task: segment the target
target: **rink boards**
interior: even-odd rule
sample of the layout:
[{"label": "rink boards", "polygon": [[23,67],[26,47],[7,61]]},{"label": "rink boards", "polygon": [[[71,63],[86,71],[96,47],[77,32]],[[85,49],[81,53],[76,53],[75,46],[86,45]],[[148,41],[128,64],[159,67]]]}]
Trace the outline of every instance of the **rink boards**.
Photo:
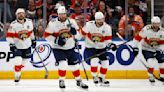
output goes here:
[{"label": "rink boards", "polygon": [[[126,45],[121,45],[123,46],[119,47],[117,51],[113,52],[114,51],[109,51],[110,64],[108,73],[106,77],[108,78],[127,79],[138,79],[147,78],[146,68],[143,65],[138,59],[134,59],[134,56],[133,56],[131,51],[128,49]],[[25,67],[23,70],[22,74],[22,78],[29,79],[39,79],[44,78],[45,71],[43,67],[43,64],[43,63],[48,65],[45,67],[47,67],[49,71],[49,78],[51,79],[58,78],[57,67],[56,65],[55,67],[55,59],[52,52],[51,53],[51,49],[46,41],[38,41],[37,43],[37,47],[35,50],[31,50],[33,51],[32,61],[30,62],[26,62]],[[13,68],[15,60],[14,61],[13,55],[9,50],[9,46],[7,42],[3,41],[4,42],[0,42],[0,79],[12,79],[13,77]],[[91,75],[89,71],[90,68],[88,64],[84,63],[84,65],[87,71],[89,78],[91,78]],[[82,41],[80,41],[80,53],[82,54],[84,50],[84,42]],[[72,78],[73,78],[71,71],[68,71],[67,74],[67,78],[71,79]],[[82,66],[81,64],[81,75],[84,79],[85,77]],[[158,66],[156,62],[155,64],[156,72],[155,72],[157,75],[158,71]],[[118,41],[114,41],[114,43],[119,44],[120,44],[124,42]],[[42,60],[40,60],[39,56],[40,56]]]}]

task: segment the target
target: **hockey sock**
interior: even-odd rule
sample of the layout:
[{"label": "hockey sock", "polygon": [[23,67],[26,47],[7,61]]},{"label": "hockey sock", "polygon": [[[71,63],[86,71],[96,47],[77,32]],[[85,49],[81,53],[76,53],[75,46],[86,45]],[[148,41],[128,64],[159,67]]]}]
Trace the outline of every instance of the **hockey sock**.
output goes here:
[{"label": "hockey sock", "polygon": [[80,80],[81,79],[80,75],[79,64],[75,64],[77,65],[72,65],[71,68],[72,68],[72,72],[75,78],[75,80]]},{"label": "hockey sock", "polygon": [[148,70],[146,71],[148,71],[148,75],[150,78],[154,78],[153,75],[155,62],[154,58],[149,58],[147,61],[147,62],[149,66]]},{"label": "hockey sock", "polygon": [[93,77],[96,77],[98,68],[99,60],[98,58],[95,58],[91,59],[91,73]]},{"label": "hockey sock", "polygon": [[109,63],[109,61],[107,60],[103,60],[105,61],[101,61],[101,65],[99,77],[103,78],[104,79],[108,69]]},{"label": "hockey sock", "polygon": [[64,80],[66,75],[66,70],[68,66],[68,65],[67,61],[59,61],[58,71],[59,77],[60,80]]},{"label": "hockey sock", "polygon": [[164,78],[164,63],[160,63],[159,66],[160,73],[160,77]]}]

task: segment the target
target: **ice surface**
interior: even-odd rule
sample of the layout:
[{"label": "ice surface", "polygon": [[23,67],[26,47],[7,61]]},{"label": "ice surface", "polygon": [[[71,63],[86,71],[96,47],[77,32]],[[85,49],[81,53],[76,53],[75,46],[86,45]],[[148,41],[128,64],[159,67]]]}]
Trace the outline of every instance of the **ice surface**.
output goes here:
[{"label": "ice surface", "polygon": [[108,87],[104,87],[100,86],[96,87],[93,83],[92,80],[86,81],[84,78],[84,83],[88,84],[89,85],[89,89],[88,90],[84,90],[77,87],[76,84],[75,80],[69,79],[65,80],[66,84],[66,89],[64,90],[59,89],[58,84],[58,80],[54,79],[55,80],[51,79],[35,80],[31,80],[31,79],[29,80],[21,80],[19,84],[20,85],[14,85],[16,84],[12,81],[14,80],[0,80],[0,92],[64,92],[62,91],[67,92],[164,92],[164,85],[161,84],[163,83],[156,81],[156,82],[155,86],[151,86],[148,80],[138,80],[130,79],[132,80],[126,79],[111,79],[110,82],[110,86]]}]

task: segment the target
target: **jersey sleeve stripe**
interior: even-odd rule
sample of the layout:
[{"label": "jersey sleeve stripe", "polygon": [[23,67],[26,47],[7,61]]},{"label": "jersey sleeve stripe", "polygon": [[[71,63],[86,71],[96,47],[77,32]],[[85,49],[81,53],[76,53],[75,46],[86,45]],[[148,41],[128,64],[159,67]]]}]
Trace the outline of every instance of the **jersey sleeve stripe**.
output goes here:
[{"label": "jersey sleeve stripe", "polygon": [[51,36],[58,37],[59,35],[59,33],[54,33],[56,32],[53,33],[45,32],[44,35],[45,38],[49,36]]},{"label": "jersey sleeve stripe", "polygon": [[112,38],[112,36],[106,36],[105,35],[104,40],[111,40]]},{"label": "jersey sleeve stripe", "polygon": [[160,44],[164,44],[164,40],[160,40],[159,43]]},{"label": "jersey sleeve stripe", "polygon": [[87,33],[85,32],[83,31],[85,30],[81,30],[81,34],[85,36]]},{"label": "jersey sleeve stripe", "polygon": [[138,34],[139,35],[135,36],[135,40],[140,41],[141,41],[142,37]]},{"label": "jersey sleeve stripe", "polygon": [[5,36],[12,38],[16,37],[15,36],[15,33],[13,33],[7,32],[7,35]]}]

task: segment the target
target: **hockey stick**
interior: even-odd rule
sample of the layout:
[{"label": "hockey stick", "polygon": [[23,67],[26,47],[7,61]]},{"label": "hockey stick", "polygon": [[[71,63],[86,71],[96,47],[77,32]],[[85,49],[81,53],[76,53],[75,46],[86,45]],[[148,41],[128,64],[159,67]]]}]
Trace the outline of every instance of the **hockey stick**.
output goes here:
[{"label": "hockey stick", "polygon": [[[78,44],[78,42],[75,38],[75,34],[77,33],[73,33],[73,35],[71,32],[72,35],[75,42],[75,47],[76,47],[78,51],[79,61],[81,61],[84,72],[87,80],[88,82],[88,76],[85,68],[83,62],[79,59],[81,58],[79,49]],[[71,23],[69,19],[67,19],[69,23],[68,27],[71,27]]]},{"label": "hockey stick", "polygon": [[87,80],[88,82],[88,77],[85,67],[83,63],[80,59],[81,58],[79,49],[78,44],[78,43],[74,37],[75,43],[75,45],[78,51],[79,61],[81,61],[83,69],[84,69],[84,72]]},{"label": "hockey stick", "polygon": [[[138,59],[140,58],[136,57],[140,62],[141,60],[141,62],[145,67],[148,71],[149,67],[148,64],[145,59],[144,60],[142,59]],[[126,42],[123,38],[119,33],[116,33],[116,34],[122,41]],[[157,80],[162,82],[163,81],[159,78],[153,73],[152,73],[155,79],[157,79]],[[132,51],[134,50],[130,47],[130,46],[126,44],[128,48]]]},{"label": "hockey stick", "polygon": [[36,51],[39,58],[42,62],[43,66],[45,70],[45,74],[44,78],[47,79],[48,77],[48,70],[46,66],[43,62],[43,61],[38,52],[36,48],[35,47],[35,51]]},{"label": "hockey stick", "polygon": [[[111,48],[108,49],[97,54],[91,56],[81,61],[83,61],[84,62],[91,59],[95,57],[97,57],[109,51]],[[127,43],[129,41],[127,41],[123,43],[116,46],[118,47],[122,45]]]}]

